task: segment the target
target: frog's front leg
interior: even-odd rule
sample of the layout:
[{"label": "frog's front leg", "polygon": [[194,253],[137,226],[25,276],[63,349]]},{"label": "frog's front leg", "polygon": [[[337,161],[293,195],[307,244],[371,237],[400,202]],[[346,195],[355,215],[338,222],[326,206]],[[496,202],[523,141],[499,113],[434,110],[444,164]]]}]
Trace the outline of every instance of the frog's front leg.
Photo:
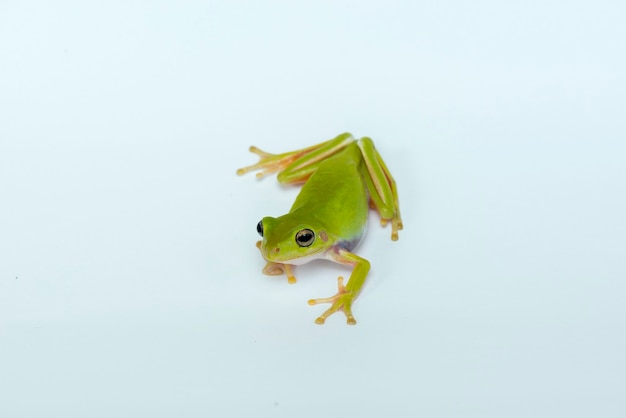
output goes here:
[{"label": "frog's front leg", "polygon": [[[262,271],[265,275],[278,275],[287,274],[288,284],[293,284],[297,281],[293,273],[292,266],[287,264],[278,263],[270,261],[267,261],[265,266]],[[256,247],[260,249],[262,241],[257,241]]]},{"label": "frog's front leg", "polygon": [[345,250],[340,250],[333,258],[334,261],[343,264],[349,264],[354,266],[352,273],[346,286],[343,285],[343,277],[338,277],[338,293],[331,297],[325,298],[312,299],[308,301],[308,305],[314,305],[322,303],[331,303],[331,307],[329,308],[314,321],[318,324],[324,324],[327,317],[340,310],[343,311],[347,319],[347,324],[352,325],[357,324],[351,310],[352,304],[357,297],[364,283],[370,268],[370,263],[366,260],[356,255]]}]

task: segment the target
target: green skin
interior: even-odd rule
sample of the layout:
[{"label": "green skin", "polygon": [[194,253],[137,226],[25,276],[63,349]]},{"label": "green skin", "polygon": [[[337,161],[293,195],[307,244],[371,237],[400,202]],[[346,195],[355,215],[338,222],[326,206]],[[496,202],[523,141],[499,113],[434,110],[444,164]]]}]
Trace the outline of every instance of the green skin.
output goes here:
[{"label": "green skin", "polygon": [[305,183],[288,214],[276,218],[264,217],[256,227],[263,240],[256,243],[267,263],[263,270],[265,274],[274,275],[286,273],[290,284],[296,282],[291,266],[303,264],[316,259],[325,259],[354,267],[348,282],[344,287],[342,277],[338,277],[338,292],[333,297],[309,300],[308,304],[328,303],[332,304],[315,322],[322,325],[327,317],[340,310],[344,312],[348,324],[357,324],[350,309],[365,282],[370,266],[368,261],[352,253],[364,237],[370,205],[378,212],[383,226],[390,222],[392,227],[392,240],[398,240],[398,230],[402,229],[396,185],[384,162],[374,147],[372,140],[366,137],[356,140],[350,133],[344,133],[331,140],[303,149],[276,155],[264,152],[255,147],[250,147],[250,151],[260,156],[260,160],[257,164],[239,169],[236,174],[241,175],[254,170],[263,170],[256,174],[259,178],[278,171],[278,181],[284,184]]}]

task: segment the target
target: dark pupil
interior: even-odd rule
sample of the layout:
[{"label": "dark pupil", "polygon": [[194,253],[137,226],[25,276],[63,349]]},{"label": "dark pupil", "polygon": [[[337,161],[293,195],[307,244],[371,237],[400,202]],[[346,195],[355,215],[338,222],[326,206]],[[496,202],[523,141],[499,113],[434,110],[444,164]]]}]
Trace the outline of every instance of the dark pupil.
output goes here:
[{"label": "dark pupil", "polygon": [[299,231],[296,235],[296,240],[299,246],[303,247],[307,247],[311,245],[313,243],[314,239],[314,235],[313,231],[307,229]]},{"label": "dark pupil", "polygon": [[308,233],[304,233],[298,236],[298,241],[301,243],[305,243],[312,239],[312,234]]},{"label": "dark pupil", "polygon": [[257,225],[257,231],[260,236],[263,237],[263,226],[262,221],[259,221]]}]

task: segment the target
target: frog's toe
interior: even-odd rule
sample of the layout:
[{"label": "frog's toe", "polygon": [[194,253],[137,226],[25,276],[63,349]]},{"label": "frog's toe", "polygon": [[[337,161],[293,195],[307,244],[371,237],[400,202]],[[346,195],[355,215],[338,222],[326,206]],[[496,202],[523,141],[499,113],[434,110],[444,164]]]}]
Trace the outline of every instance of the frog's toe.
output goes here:
[{"label": "frog's toe", "polygon": [[266,266],[262,269],[263,274],[272,276],[285,274],[285,271],[284,266],[278,263],[268,262],[267,262]]},{"label": "frog's toe", "polygon": [[324,313],[315,320],[315,324],[324,324],[327,318],[338,311],[343,311],[347,319],[347,324],[352,325],[356,324],[356,321],[352,314],[351,309],[352,302],[355,297],[353,293],[347,291],[343,283],[343,277],[338,277],[338,293],[331,297],[325,298],[312,299],[308,301],[308,305],[316,305],[322,303],[332,303],[331,307],[327,309]]}]

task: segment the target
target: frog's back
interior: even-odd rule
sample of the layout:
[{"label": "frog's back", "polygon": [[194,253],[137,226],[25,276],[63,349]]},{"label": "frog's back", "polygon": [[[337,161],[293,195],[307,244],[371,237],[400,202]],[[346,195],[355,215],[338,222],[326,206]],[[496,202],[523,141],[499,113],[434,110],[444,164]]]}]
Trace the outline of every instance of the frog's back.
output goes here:
[{"label": "frog's back", "polygon": [[355,243],[347,247],[354,247],[360,241],[365,229],[369,210],[367,193],[361,174],[360,168],[363,163],[361,152],[355,141],[337,154],[320,163],[319,167],[303,186],[290,211],[299,217],[324,226],[327,232],[336,236],[343,240]]}]

